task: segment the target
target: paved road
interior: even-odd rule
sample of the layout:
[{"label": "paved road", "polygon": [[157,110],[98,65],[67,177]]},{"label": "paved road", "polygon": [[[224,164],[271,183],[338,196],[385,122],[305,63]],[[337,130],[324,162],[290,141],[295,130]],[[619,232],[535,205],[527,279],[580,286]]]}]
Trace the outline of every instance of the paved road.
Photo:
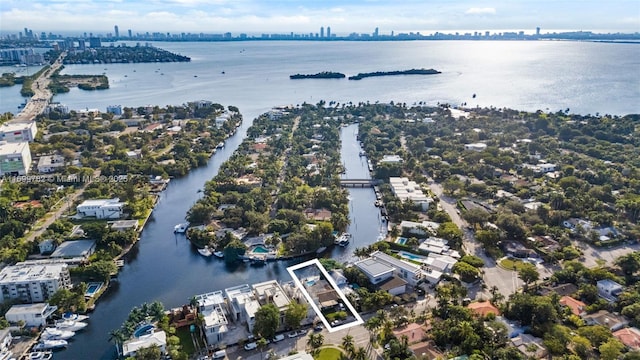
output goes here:
[{"label": "paved road", "polygon": [[51,66],[47,71],[40,75],[40,77],[33,82],[32,89],[35,94],[30,99],[23,109],[12,121],[17,122],[31,121],[38,115],[44,111],[53,95],[51,91],[47,88],[50,82],[50,76],[62,66],[62,59],[66,56],[66,52],[63,52],[60,56]]},{"label": "paved road", "polygon": [[45,215],[45,219],[43,223],[37,229],[30,231],[27,235],[25,239],[28,243],[34,241],[36,237],[42,234],[54,221],[58,219],[72,206],[79,196],[83,193],[86,186],[92,182],[100,176],[100,169],[95,170],[90,179],[90,181],[83,183],[82,186],[77,189],[71,194],[66,196],[65,199],[61,200],[62,202],[61,206],[55,211],[51,211]]}]

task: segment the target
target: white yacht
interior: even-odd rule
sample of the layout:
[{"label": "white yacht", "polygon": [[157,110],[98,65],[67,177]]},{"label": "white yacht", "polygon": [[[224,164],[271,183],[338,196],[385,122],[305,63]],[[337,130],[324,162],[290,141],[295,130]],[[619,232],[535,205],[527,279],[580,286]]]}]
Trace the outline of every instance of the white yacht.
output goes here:
[{"label": "white yacht", "polygon": [[48,360],[52,358],[52,352],[50,351],[33,351],[35,352],[30,352],[28,355],[27,360]]},{"label": "white yacht", "polygon": [[208,257],[212,255],[213,255],[213,253],[209,248],[208,246],[203,247],[205,248],[198,249],[198,252],[203,256]]},{"label": "white yacht", "polygon": [[177,233],[184,233],[187,231],[189,224],[187,223],[181,223],[174,226],[174,232]]},{"label": "white yacht", "polygon": [[88,324],[83,322],[70,320],[63,320],[56,322],[56,328],[60,330],[73,331],[78,331],[84,329]]},{"label": "white yacht", "polygon": [[41,337],[41,339],[46,340],[67,340],[74,336],[75,332],[73,331],[63,330],[56,328],[47,328],[42,332]]},{"label": "white yacht", "polygon": [[35,350],[45,350],[62,348],[67,346],[68,342],[65,340],[42,340],[32,348]]},{"label": "white yacht", "polygon": [[81,315],[76,313],[68,312],[67,312],[63,314],[62,317],[64,320],[83,321],[89,319],[89,316],[85,315]]}]

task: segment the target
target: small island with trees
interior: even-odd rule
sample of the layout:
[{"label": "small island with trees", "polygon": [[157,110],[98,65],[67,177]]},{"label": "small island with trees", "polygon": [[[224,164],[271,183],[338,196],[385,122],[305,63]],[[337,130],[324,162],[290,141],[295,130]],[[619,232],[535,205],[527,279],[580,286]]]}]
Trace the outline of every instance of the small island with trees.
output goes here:
[{"label": "small island with trees", "polygon": [[339,79],[344,78],[347,76],[343,73],[335,72],[324,71],[319,73],[313,74],[298,74],[290,75],[290,79]]},{"label": "small island with trees", "polygon": [[440,74],[441,72],[434,69],[409,69],[411,70],[397,71],[382,71],[366,73],[358,73],[357,75],[351,76],[347,79],[352,80],[360,80],[369,77],[391,76],[400,75],[427,75]]}]

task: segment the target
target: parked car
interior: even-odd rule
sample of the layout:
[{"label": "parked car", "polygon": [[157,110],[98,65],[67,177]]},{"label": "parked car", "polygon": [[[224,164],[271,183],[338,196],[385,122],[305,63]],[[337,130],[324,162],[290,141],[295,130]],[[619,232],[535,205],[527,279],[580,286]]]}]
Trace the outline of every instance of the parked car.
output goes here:
[{"label": "parked car", "polygon": [[297,331],[293,331],[287,334],[288,338],[296,338],[298,336],[298,332]]},{"label": "parked car", "polygon": [[321,324],[317,324],[314,328],[315,331],[322,331],[323,329],[323,325]]},{"label": "parked car", "polygon": [[227,355],[225,350],[220,350],[215,352],[214,352],[212,356],[212,359],[224,359]]},{"label": "parked car", "polygon": [[304,329],[299,329],[297,332],[298,336],[302,336],[306,335],[308,331]]},{"label": "parked car", "polygon": [[272,340],[273,343],[276,343],[285,339],[285,336],[281,334],[279,334],[275,336]]},{"label": "parked car", "polygon": [[244,349],[247,351],[253,350],[257,348],[257,343],[253,342],[252,342],[244,345]]}]

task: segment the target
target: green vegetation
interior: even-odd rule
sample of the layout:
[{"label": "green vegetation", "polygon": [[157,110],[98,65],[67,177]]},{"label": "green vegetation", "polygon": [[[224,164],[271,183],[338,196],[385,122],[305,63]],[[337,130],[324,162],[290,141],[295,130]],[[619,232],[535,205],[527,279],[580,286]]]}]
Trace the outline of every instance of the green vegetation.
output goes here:
[{"label": "green vegetation", "polygon": [[331,347],[326,347],[321,349],[314,355],[314,359],[319,360],[338,360],[342,359],[342,353],[339,349]]},{"label": "green vegetation", "polygon": [[439,74],[442,72],[432,69],[410,69],[412,70],[398,71],[382,71],[366,73],[358,73],[357,75],[351,76],[347,79],[352,80],[360,80],[364,78],[373,77],[387,76],[404,75],[428,75]]},{"label": "green vegetation", "polygon": [[324,71],[326,72],[322,72],[314,74],[298,74],[290,75],[290,79],[335,79],[344,78],[345,74],[337,72],[332,72]]},{"label": "green vegetation", "polygon": [[259,308],[255,315],[255,322],[253,330],[253,334],[258,337],[261,337],[267,339],[272,339],[275,335],[277,330],[280,325],[280,314],[278,308],[273,304],[266,304]]},{"label": "green vegetation", "polygon": [[[172,62],[188,62],[191,60],[188,56],[172,53],[163,49],[151,46],[128,46],[121,44],[117,46],[110,46],[106,47],[92,48],[92,51],[76,52],[68,54],[64,60],[64,64],[90,64],[127,63]],[[48,58],[56,58],[60,53],[52,50],[45,54]]]},{"label": "green vegetation", "polygon": [[501,260],[500,261],[500,266],[501,266],[506,269],[511,270],[517,271],[527,265],[528,264],[522,261],[522,260],[510,258],[505,258]]}]

